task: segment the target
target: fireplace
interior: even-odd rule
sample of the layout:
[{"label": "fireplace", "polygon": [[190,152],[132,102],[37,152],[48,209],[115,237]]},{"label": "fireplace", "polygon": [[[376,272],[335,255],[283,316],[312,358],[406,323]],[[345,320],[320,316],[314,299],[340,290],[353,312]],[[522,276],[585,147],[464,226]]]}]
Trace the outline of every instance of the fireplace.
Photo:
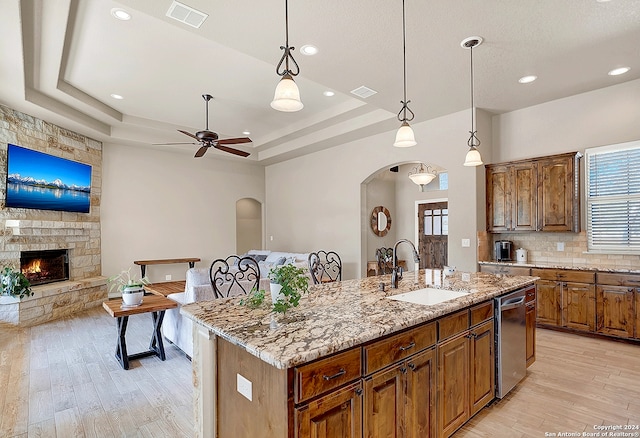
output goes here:
[{"label": "fireplace", "polygon": [[25,275],[32,285],[35,285],[67,280],[69,279],[69,266],[68,249],[55,250],[27,251],[21,252],[20,261],[21,272]]}]

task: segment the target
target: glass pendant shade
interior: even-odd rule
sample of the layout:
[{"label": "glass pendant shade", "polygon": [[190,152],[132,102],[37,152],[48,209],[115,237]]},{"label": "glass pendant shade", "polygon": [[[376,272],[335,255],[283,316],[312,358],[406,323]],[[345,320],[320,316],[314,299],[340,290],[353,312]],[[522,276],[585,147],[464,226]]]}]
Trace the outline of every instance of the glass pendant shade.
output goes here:
[{"label": "glass pendant shade", "polygon": [[480,153],[479,152],[476,148],[475,146],[472,146],[467,153],[465,159],[464,166],[478,166],[483,164]]},{"label": "glass pendant shade", "polygon": [[394,142],[393,146],[398,147],[410,147],[416,145],[417,143],[415,139],[414,133],[408,122],[404,121],[401,126],[398,130],[396,134],[395,142]]},{"label": "glass pendant shade", "polygon": [[300,95],[298,87],[291,75],[285,74],[279,82],[274,93],[274,98],[270,105],[274,109],[285,112],[293,112],[301,110],[304,106],[300,99]]},{"label": "glass pendant shade", "polygon": [[421,186],[429,184],[436,176],[435,174],[426,172],[419,172],[421,173],[417,173],[409,175],[409,178],[416,184]]}]

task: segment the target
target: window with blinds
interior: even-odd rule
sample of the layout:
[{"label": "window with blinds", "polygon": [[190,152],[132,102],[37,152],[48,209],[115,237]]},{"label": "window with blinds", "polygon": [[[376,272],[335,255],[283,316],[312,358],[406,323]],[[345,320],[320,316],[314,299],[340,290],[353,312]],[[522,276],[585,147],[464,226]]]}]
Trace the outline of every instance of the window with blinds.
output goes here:
[{"label": "window with blinds", "polygon": [[621,144],[586,150],[586,161],[587,223],[588,247],[589,251],[608,252],[619,252],[640,253],[640,141]]}]

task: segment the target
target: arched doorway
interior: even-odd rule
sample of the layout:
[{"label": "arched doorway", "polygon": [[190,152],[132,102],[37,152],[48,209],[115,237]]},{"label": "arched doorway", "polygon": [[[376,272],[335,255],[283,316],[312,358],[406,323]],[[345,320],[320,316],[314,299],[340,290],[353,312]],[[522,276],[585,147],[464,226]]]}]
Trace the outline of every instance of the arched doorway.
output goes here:
[{"label": "arched doorway", "polygon": [[236,201],[236,254],[243,254],[252,249],[262,249],[263,242],[262,233],[262,204],[257,200],[250,198],[243,198]]}]

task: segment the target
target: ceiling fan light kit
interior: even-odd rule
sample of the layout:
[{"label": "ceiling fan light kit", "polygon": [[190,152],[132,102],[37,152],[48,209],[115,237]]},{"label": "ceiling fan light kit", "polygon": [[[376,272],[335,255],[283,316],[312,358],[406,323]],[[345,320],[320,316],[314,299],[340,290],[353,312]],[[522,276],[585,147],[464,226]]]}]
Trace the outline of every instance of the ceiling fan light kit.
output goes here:
[{"label": "ceiling fan light kit", "polygon": [[406,36],[405,13],[405,1],[403,0],[402,5],[403,38],[403,100],[401,101],[402,107],[397,117],[402,124],[397,132],[395,141],[393,145],[396,147],[410,147],[417,144],[414,133],[408,122],[413,120],[415,116],[408,106],[410,102],[406,96]]},{"label": "ceiling fan light kit", "polygon": [[[271,107],[279,111],[288,112],[293,112],[301,110],[304,106],[300,99],[300,93],[296,83],[292,78],[298,75],[300,71],[299,67],[293,56],[292,51],[296,48],[289,46],[288,17],[288,0],[285,0],[285,46],[279,46],[284,52],[279,62],[276,67],[276,74],[282,77],[277,86],[274,94],[274,98],[271,103]],[[290,60],[293,66],[293,71],[290,67]]]},{"label": "ceiling fan light kit", "polygon": [[461,47],[470,50],[470,60],[471,104],[471,127],[470,136],[467,143],[469,150],[466,155],[463,165],[468,167],[479,166],[483,164],[480,153],[477,149],[481,142],[476,136],[477,132],[475,128],[474,90],[473,58],[473,48],[482,44],[484,38],[477,36],[473,36],[467,38],[461,42]]}]

